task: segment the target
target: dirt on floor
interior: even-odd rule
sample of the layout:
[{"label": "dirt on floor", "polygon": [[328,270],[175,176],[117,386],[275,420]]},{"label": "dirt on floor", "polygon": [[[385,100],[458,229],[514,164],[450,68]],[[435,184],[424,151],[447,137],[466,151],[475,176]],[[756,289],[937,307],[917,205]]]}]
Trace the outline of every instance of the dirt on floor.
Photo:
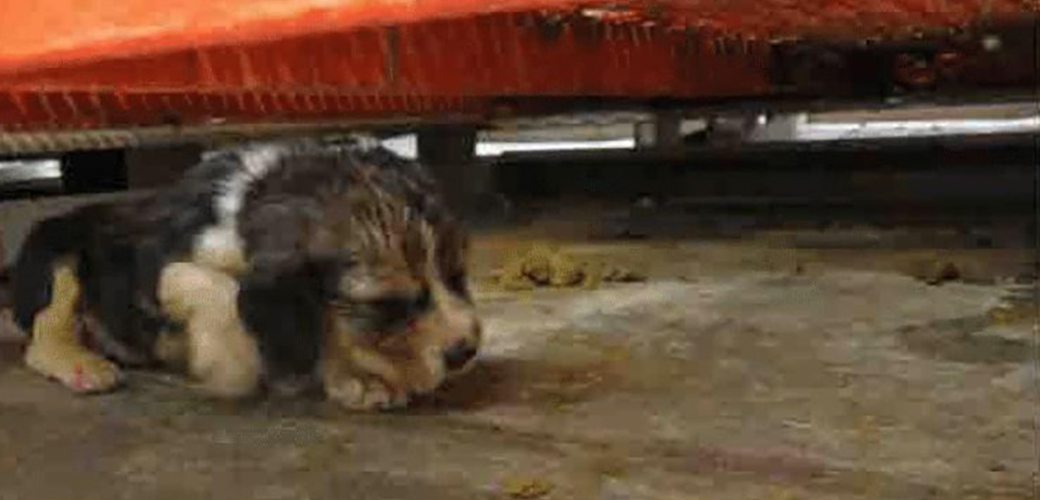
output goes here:
[{"label": "dirt on floor", "polygon": [[[969,246],[888,244],[898,231],[876,229],[760,231],[739,239],[596,239],[559,224],[483,231],[475,240],[473,281],[477,303],[486,324],[487,341],[478,369],[408,411],[375,415],[348,414],[320,401],[300,399],[221,403],[195,396],[174,378],[135,372],[125,390],[97,397],[75,397],[27,372],[18,362],[16,340],[0,344],[0,499],[238,498],[593,499],[1034,499],[1037,467],[1034,430],[1036,404],[1033,326],[1036,317],[1026,248],[1012,245]],[[566,259],[567,269],[620,269],[639,280],[563,279],[553,260]],[[530,286],[503,286],[503,276],[529,281]]]}]

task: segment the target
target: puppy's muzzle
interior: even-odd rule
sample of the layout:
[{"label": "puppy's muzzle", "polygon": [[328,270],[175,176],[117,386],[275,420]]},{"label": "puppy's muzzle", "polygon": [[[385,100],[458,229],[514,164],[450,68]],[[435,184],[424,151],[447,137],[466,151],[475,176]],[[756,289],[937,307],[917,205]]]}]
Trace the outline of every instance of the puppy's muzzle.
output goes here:
[{"label": "puppy's muzzle", "polygon": [[445,367],[451,372],[456,372],[465,369],[476,356],[478,353],[480,342],[482,335],[482,329],[479,321],[474,321],[470,328],[470,333],[468,337],[458,341],[453,344],[444,351],[443,356]]},{"label": "puppy's muzzle", "polygon": [[470,341],[458,341],[443,353],[445,365],[450,371],[456,371],[465,367],[477,354],[477,347]]}]

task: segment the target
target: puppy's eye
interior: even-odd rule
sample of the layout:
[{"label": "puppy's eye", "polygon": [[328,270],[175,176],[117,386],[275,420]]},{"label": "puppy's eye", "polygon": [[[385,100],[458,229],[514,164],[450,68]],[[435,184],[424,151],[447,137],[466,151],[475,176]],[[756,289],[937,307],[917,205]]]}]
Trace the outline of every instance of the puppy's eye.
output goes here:
[{"label": "puppy's eye", "polygon": [[417,316],[421,314],[430,307],[431,298],[428,290],[424,289],[417,294],[404,296],[390,295],[362,301],[340,301],[334,306],[353,323],[356,330],[370,334],[386,335],[402,330]]},{"label": "puppy's eye", "polygon": [[425,289],[414,296],[391,296],[375,299],[369,302],[369,306],[376,310],[388,320],[393,321],[401,320],[405,321],[409,319],[413,316],[429,307],[430,303],[430,296],[429,291]]},{"label": "puppy's eye", "polygon": [[450,274],[445,281],[445,285],[449,290],[458,295],[464,297],[468,297],[468,282],[466,273],[462,272],[456,272]]}]

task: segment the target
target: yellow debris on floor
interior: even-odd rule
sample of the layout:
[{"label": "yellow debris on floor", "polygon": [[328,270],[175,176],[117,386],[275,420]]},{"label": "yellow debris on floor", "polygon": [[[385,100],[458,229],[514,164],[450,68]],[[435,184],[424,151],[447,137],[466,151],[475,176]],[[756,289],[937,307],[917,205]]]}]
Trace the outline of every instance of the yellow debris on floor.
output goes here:
[{"label": "yellow debris on floor", "polygon": [[593,287],[604,282],[635,282],[644,281],[645,277],[633,271],[601,262],[594,262],[577,259],[558,248],[545,245],[536,245],[507,262],[494,276],[498,285],[507,290],[528,290],[541,287],[565,288],[570,287]]}]

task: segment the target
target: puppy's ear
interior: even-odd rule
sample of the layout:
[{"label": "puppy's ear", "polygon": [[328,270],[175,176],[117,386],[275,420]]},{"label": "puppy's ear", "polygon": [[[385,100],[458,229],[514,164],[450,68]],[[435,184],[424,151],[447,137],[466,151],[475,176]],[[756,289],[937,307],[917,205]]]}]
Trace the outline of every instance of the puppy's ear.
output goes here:
[{"label": "puppy's ear", "polygon": [[319,360],[324,330],[327,280],[323,266],[306,260],[265,260],[256,261],[241,281],[238,303],[240,314],[246,328],[255,336],[264,362],[267,375],[273,379],[288,377],[307,376],[313,372]]},{"label": "puppy's ear", "polygon": [[250,258],[250,268],[240,280],[238,307],[245,326],[256,337],[268,376],[275,379],[285,377],[297,378],[311,374],[319,361],[324,334],[325,314],[329,296],[340,273],[342,258],[317,251],[321,225],[314,222],[319,218],[308,200],[293,199],[254,206],[242,221],[242,230]]}]

